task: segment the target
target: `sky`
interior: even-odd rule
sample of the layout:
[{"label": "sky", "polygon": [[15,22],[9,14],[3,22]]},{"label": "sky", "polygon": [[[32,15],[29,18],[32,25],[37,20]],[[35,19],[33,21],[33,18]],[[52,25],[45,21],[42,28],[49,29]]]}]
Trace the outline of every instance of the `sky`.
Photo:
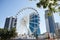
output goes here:
[{"label": "sky", "polygon": [[[22,8],[25,8],[25,7],[32,7],[32,8],[35,8],[38,12],[40,16],[40,31],[41,31],[41,33],[43,33],[46,32],[46,23],[45,23],[45,15],[44,15],[45,14],[45,10],[42,7],[41,8],[37,8],[36,3],[39,2],[39,0],[36,0],[36,1],[29,1],[29,0],[0,0],[0,28],[4,28],[5,21],[6,17],[15,16],[17,12],[18,13],[19,10],[21,10]],[[60,16],[56,13],[54,14],[54,20],[55,20],[55,22],[57,22],[60,23]],[[18,28],[17,31],[20,31],[21,28],[20,27],[17,27]],[[24,30],[26,29],[23,27]],[[20,33],[22,33],[22,31]],[[29,12],[31,12],[29,11]],[[24,16],[24,14],[23,15]],[[26,11],[27,12],[27,11]],[[27,13],[28,14],[28,13]],[[26,33],[26,32],[25,33]]]}]

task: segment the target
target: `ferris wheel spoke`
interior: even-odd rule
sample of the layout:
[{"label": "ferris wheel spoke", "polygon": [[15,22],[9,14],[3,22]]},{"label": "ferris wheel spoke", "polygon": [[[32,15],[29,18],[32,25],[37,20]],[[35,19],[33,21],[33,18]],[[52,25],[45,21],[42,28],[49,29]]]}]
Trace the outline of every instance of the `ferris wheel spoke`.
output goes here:
[{"label": "ferris wheel spoke", "polygon": [[38,29],[38,27],[32,27],[30,24],[29,28],[30,27],[34,29]]},{"label": "ferris wheel spoke", "polygon": [[[28,10],[33,10],[33,12],[31,14],[33,13],[37,15],[38,13],[39,12],[35,9],[31,7],[27,7],[25,8],[24,8],[18,11],[18,13],[16,15],[17,19],[19,15],[21,16],[22,14],[23,19],[20,19],[21,21],[19,25],[26,26],[26,27],[28,31],[27,24],[28,26],[28,21],[27,23],[28,19],[25,17],[26,15],[27,14],[23,15],[25,14],[21,12],[25,12],[28,8]],[[39,27],[40,26],[36,27],[35,25],[34,26],[33,28],[31,25],[29,27],[35,30],[32,32],[36,32]],[[35,22],[29,22],[30,25],[30,23],[33,24],[39,25],[38,24],[40,23]],[[39,21],[39,18],[35,18],[33,19],[29,19],[29,21],[31,20],[35,20],[34,19]],[[37,17],[39,17],[38,15]]]},{"label": "ferris wheel spoke", "polygon": [[37,24],[38,26],[39,23],[34,22],[30,22],[30,23]]}]

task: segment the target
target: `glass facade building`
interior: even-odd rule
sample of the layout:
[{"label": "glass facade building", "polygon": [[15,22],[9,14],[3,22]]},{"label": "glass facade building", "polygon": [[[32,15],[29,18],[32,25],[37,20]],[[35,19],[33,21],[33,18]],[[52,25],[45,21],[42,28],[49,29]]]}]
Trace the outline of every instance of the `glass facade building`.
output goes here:
[{"label": "glass facade building", "polygon": [[39,22],[40,21],[39,18],[39,14],[32,13],[29,17],[29,27],[32,33],[37,35],[41,35],[40,34]]},{"label": "glass facade building", "polygon": [[55,32],[58,37],[60,37],[60,23],[55,23],[56,27],[55,25]]},{"label": "glass facade building", "polygon": [[[46,10],[45,12],[45,16],[46,26],[47,32],[51,33],[55,33],[55,24],[53,15],[49,10]],[[49,16],[46,14],[51,13],[52,15]]]},{"label": "glass facade building", "polygon": [[8,17],[7,19],[6,17],[5,26],[4,24],[4,29],[8,29],[9,31],[12,27],[16,27],[17,22],[17,18],[12,17]]}]

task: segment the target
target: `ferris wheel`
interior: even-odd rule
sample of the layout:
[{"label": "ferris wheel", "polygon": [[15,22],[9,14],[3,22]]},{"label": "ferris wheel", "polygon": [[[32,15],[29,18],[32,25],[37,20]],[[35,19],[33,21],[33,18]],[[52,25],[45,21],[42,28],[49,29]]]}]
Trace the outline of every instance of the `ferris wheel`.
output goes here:
[{"label": "ferris wheel", "polygon": [[[19,21],[17,21],[17,26],[18,24],[21,25],[19,26],[20,27],[20,26],[25,26],[28,32],[28,35],[30,32],[32,32],[32,34],[37,31],[38,27],[32,27],[32,26],[29,26],[29,20],[33,20],[28,18],[30,18],[30,14],[38,14],[38,11],[35,9],[31,7],[27,7],[22,9],[18,11],[18,13],[16,14],[16,16],[15,16],[17,19],[19,19]],[[30,28],[35,29],[33,30],[33,33]],[[35,23],[31,22],[31,24],[35,24]],[[29,27],[31,27],[29,28]],[[20,18],[20,19],[19,18]],[[19,23],[18,22],[19,22]],[[36,23],[37,24],[37,23]],[[23,30],[23,29],[22,30]]]}]

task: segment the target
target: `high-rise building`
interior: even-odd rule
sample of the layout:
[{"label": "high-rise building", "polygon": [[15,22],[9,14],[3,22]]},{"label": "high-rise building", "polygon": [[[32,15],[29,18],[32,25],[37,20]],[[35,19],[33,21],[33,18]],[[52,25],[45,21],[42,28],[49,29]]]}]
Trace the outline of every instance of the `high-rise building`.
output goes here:
[{"label": "high-rise building", "polygon": [[4,29],[8,29],[9,31],[12,27],[16,27],[17,22],[17,18],[13,17],[7,17],[5,22]]},{"label": "high-rise building", "polygon": [[56,27],[55,25],[55,32],[56,36],[60,37],[60,24],[59,23],[55,23]]},{"label": "high-rise building", "polygon": [[40,35],[40,31],[39,24],[40,19],[38,18],[40,18],[39,15],[40,14],[32,13],[29,17],[29,27],[31,31],[34,35]]},{"label": "high-rise building", "polygon": [[[54,18],[52,12],[51,12],[48,10],[45,11],[45,16],[46,26],[47,32],[51,33],[55,33],[55,25]],[[51,15],[47,15],[50,13],[51,13]]]},{"label": "high-rise building", "polygon": [[55,23],[55,29],[60,29],[60,23]]}]

